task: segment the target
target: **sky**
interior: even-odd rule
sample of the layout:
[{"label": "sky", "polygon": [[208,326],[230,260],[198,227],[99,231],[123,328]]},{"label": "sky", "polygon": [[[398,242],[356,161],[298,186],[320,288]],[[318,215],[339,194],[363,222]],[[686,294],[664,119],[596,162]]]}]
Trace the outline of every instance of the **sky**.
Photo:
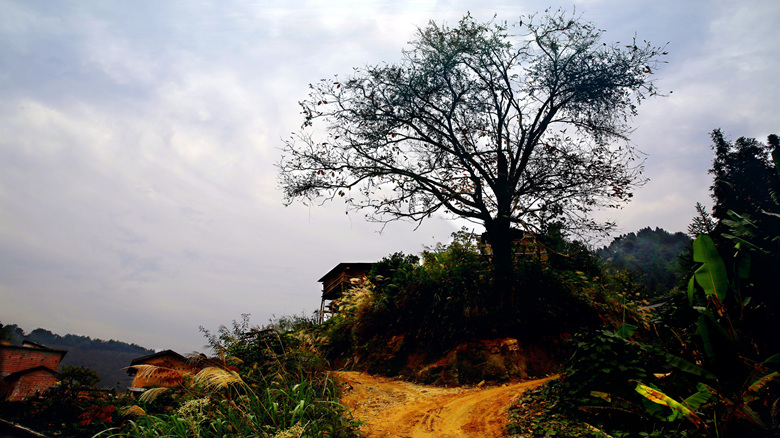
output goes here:
[{"label": "sky", "polygon": [[173,349],[183,353],[205,350],[199,325],[213,331],[248,312],[252,324],[261,325],[280,315],[309,315],[319,307],[321,284],[316,281],[340,261],[375,261],[395,252],[415,253],[444,241],[463,224],[434,216],[415,230],[415,224],[395,222],[383,228],[336,203],[309,207],[299,203],[284,207],[276,168],[283,140],[299,129],[303,120],[297,103],[307,97],[308,84],[336,74],[347,77],[356,67],[398,60],[417,29],[431,20],[453,24],[469,11],[478,20],[498,19],[512,22],[524,15],[562,6],[605,30],[604,42],[638,39],[667,46],[666,63],[656,75],[656,84],[668,96],[645,101],[633,121],[632,144],[645,154],[645,176],[649,179],[626,208],[598,213],[597,218],[618,221],[617,235],[650,226],[685,232],[699,201],[709,205],[710,131],[720,127],[731,141],[744,135],[765,141],[768,134],[780,133],[780,41],[776,26],[780,19],[780,4],[775,0],[584,0],[565,3],[478,0],[444,1],[283,1],[83,0],[76,2],[0,0],[0,322],[32,330],[36,328],[136,343],[152,349]]}]

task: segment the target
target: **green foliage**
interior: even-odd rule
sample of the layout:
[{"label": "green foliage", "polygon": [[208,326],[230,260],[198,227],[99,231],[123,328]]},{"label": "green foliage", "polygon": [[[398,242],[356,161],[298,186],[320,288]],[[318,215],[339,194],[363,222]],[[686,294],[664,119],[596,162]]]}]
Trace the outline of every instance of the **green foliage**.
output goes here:
[{"label": "green foliage", "polygon": [[234,321],[230,329],[222,325],[215,334],[201,327],[218,357],[204,361],[205,367],[192,379],[184,379],[180,387],[167,390],[163,398],[156,397],[160,391],[148,390],[140,400],[141,404],[125,410],[128,421],[119,429],[107,430],[101,436],[121,437],[242,437],[247,436],[270,437],[355,437],[355,425],[347,418],[345,409],[340,405],[335,384],[326,374],[325,362],[309,348],[307,332],[314,328],[311,319],[300,317],[281,318],[265,329],[249,327],[248,315],[242,315],[241,321]]},{"label": "green foliage", "polygon": [[561,381],[567,399],[577,405],[599,404],[600,397],[594,397],[592,391],[608,391],[623,398],[632,397],[633,386],[629,383],[633,379],[647,380],[653,375],[653,366],[661,363],[655,351],[643,344],[630,341],[616,332],[605,330],[591,332],[583,332],[576,334],[572,341],[575,351],[567,363],[566,378]]},{"label": "green foliage", "polygon": [[15,325],[3,325],[0,321],[0,342],[7,342],[13,344],[14,338],[14,333]]},{"label": "green foliage", "polygon": [[551,412],[565,415],[571,420],[593,424],[612,435],[623,433],[635,434],[652,431],[680,436],[761,436],[778,423],[776,407],[780,400],[780,393],[774,361],[758,362],[738,323],[740,313],[730,309],[726,303],[740,305],[742,310],[749,307],[735,299],[735,282],[728,276],[727,267],[709,236],[700,235],[694,243],[694,258],[701,265],[692,277],[688,294],[690,302],[676,300],[677,305],[689,306],[692,311],[682,316],[693,321],[684,325],[693,329],[686,340],[680,338],[682,355],[673,354],[649,343],[628,339],[634,333],[623,326],[616,331],[583,332],[574,337],[575,352],[567,364],[566,375],[556,384],[557,391],[547,393],[553,398]]},{"label": "green foliage", "polygon": [[[780,180],[773,162],[772,154],[778,150],[777,136],[771,134],[766,145],[752,138],[741,137],[733,142],[727,140],[721,130],[717,129],[711,133],[715,155],[710,173],[713,175],[712,196],[714,200],[713,215],[718,220],[728,219],[728,210],[762,218],[759,227],[772,230],[772,224],[777,227],[777,220],[759,215],[762,210],[771,212],[777,208],[777,203],[774,198],[780,189]],[[723,233],[725,229],[720,223],[715,233]]]},{"label": "green foliage", "polygon": [[[440,244],[423,252],[421,264],[417,257],[396,253],[378,262],[369,275],[370,283],[347,292],[337,303],[337,314],[311,333],[332,362],[390,375],[410,371],[405,359],[411,355],[434,361],[443,353],[471,340],[510,337],[530,345],[563,339],[583,327],[617,326],[626,323],[639,327],[647,326],[646,314],[636,296],[639,286],[623,273],[604,275],[595,255],[580,243],[567,241],[562,234],[539,239],[550,244],[544,247],[551,259],[543,261],[539,255],[515,259],[513,286],[517,294],[514,307],[499,303],[492,292],[492,271],[488,256],[482,253],[473,234],[462,231],[453,235],[453,241],[448,245]],[[547,351],[554,360],[562,359],[564,346],[560,341],[558,350]]]},{"label": "green foliage", "polygon": [[398,296],[399,311],[397,315],[398,324],[424,347],[438,350],[445,346],[451,346],[459,341],[485,335],[484,331],[491,328],[486,319],[489,307],[495,304],[490,300],[491,270],[487,260],[476,250],[475,237],[467,234],[455,234],[453,242],[447,247],[440,246],[430,249],[423,253],[423,261]]},{"label": "green foliage", "polygon": [[81,366],[63,366],[58,375],[58,379],[60,388],[74,389],[89,388],[96,388],[100,378],[95,371]]},{"label": "green foliage", "polygon": [[715,228],[715,222],[705,206],[697,202],[696,206],[697,216],[694,217],[691,223],[688,227],[688,235],[694,238],[700,234],[710,234],[714,232]]},{"label": "green foliage", "polygon": [[525,437],[545,438],[550,437],[608,438],[609,436],[595,427],[563,414],[559,406],[562,401],[560,395],[563,390],[559,380],[555,379],[541,387],[526,391],[512,405],[509,410],[509,417],[508,432],[513,436],[517,435]]},{"label": "green foliage", "polygon": [[659,228],[652,229],[648,227],[642,229],[635,233],[630,233],[616,237],[610,245],[597,251],[598,255],[614,270],[628,270],[636,274],[637,281],[645,286],[643,295],[647,297],[657,297],[667,295],[679,282],[685,275],[680,265],[679,257],[691,243],[691,239],[683,233],[671,233]]},{"label": "green foliage", "polygon": [[[693,278],[696,282],[704,291],[705,297],[715,299],[722,303],[725,301],[727,292],[729,287],[726,269],[725,265],[718,252],[712,239],[706,235],[701,235],[695,240],[693,245],[694,251],[693,260],[702,264],[695,272]],[[692,303],[695,290],[692,284],[689,288],[689,295]]]},{"label": "green foliage", "polygon": [[[574,336],[575,350],[564,377],[536,398],[546,405],[541,420],[563,414],[569,423],[594,424],[612,436],[761,437],[779,433],[778,408],[780,401],[780,385],[778,381],[778,353],[761,362],[767,351],[775,353],[777,323],[755,324],[776,313],[777,307],[769,292],[776,290],[776,271],[778,257],[777,232],[767,225],[769,221],[755,222],[747,215],[729,211],[720,217],[720,232],[714,238],[700,234],[692,245],[692,274],[688,283],[687,300],[683,294],[673,295],[654,320],[658,340],[648,337],[645,342],[627,339],[635,333],[632,327],[621,326],[616,332],[604,331]],[[748,177],[741,163],[727,162],[734,159],[722,143],[715,163],[717,194],[730,190],[740,194],[742,189],[724,183],[729,178]],[[760,212],[771,218],[780,205],[771,192],[773,204],[765,203]],[[737,205],[725,195],[718,206]],[[745,150],[755,150],[755,143],[746,142]]]},{"label": "green foliage", "polygon": [[544,232],[539,237],[539,239],[546,249],[548,254],[550,267],[559,271],[569,271],[582,272],[589,277],[600,277],[603,273],[603,263],[598,254],[593,252],[589,247],[582,242],[577,240],[570,240],[564,230],[564,225],[560,223],[549,224]]},{"label": "green foliage", "polygon": [[[780,318],[780,294],[776,293],[777,287],[776,269],[780,264],[780,175],[780,164],[776,159],[780,154],[780,141],[776,135],[769,135],[766,145],[751,138],[740,138],[733,142],[726,140],[721,130],[714,130],[712,135],[715,158],[710,171],[714,178],[711,189],[714,202],[713,215],[718,221],[713,239],[727,265],[736,303],[727,303],[732,311],[742,311],[740,329],[762,350],[770,352],[780,351],[780,337],[766,335],[767,331],[777,331],[777,322]],[[750,307],[744,309],[742,303],[749,298]],[[748,271],[750,278],[745,278]]]},{"label": "green foliage", "polygon": [[[407,346],[439,352],[452,347],[459,342],[483,334],[492,327],[485,319],[491,282],[491,269],[484,257],[477,250],[475,237],[469,233],[462,232],[454,234],[454,241],[448,246],[438,245],[425,251],[421,265],[417,256],[395,253],[376,263],[369,274],[370,283],[347,292],[337,303],[338,312],[323,325],[321,332],[325,339],[324,345],[329,359],[336,360],[355,356],[365,359],[387,349],[388,342],[394,337],[403,337],[401,349]],[[400,372],[400,362],[382,364],[376,371],[395,373]],[[384,360],[373,356],[369,361],[378,364]],[[393,359],[400,359],[399,355],[393,355]]]},{"label": "green foliage", "polygon": [[127,398],[112,391],[101,390],[96,386],[100,379],[94,370],[76,366],[64,366],[58,377],[60,382],[39,396],[16,402],[0,402],[0,413],[4,419],[10,420],[50,436],[73,437],[89,437],[109,427],[119,425],[121,420],[118,410],[129,402]]},{"label": "green foliage", "polygon": [[408,255],[398,252],[382,259],[373,265],[369,273],[368,278],[375,287],[375,291],[379,294],[389,298],[398,296],[404,285],[408,283],[411,277],[419,266],[420,260],[418,256],[409,254]]}]

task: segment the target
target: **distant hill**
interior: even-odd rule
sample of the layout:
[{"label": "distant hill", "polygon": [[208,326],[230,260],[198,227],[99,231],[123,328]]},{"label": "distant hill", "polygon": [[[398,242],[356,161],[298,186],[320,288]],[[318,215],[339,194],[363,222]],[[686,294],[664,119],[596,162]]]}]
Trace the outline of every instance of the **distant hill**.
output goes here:
[{"label": "distant hill", "polygon": [[648,227],[642,229],[635,233],[629,233],[615,238],[611,244],[596,251],[601,259],[614,268],[634,271],[638,276],[638,281],[645,285],[647,294],[651,297],[655,297],[663,295],[670,291],[684,274],[680,266],[680,256],[691,244],[691,238],[682,232],[672,234],[660,228],[652,229]]},{"label": "distant hill", "polygon": [[37,328],[27,335],[19,326],[13,324],[0,327],[13,345],[21,345],[22,341],[26,340],[55,349],[67,350],[67,353],[59,366],[83,366],[95,370],[101,378],[99,385],[104,388],[116,388],[120,391],[124,391],[130,384],[131,380],[124,368],[128,367],[133,359],[152,354],[156,351],[136,345],[114,340],[105,341],[100,339],[92,339],[87,336],[69,334],[62,336],[41,328]]}]

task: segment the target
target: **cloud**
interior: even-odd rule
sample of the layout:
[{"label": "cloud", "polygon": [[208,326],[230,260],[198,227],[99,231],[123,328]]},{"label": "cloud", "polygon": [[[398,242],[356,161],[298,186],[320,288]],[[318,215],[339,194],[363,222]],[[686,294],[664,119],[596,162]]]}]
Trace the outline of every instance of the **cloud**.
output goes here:
[{"label": "cloud", "polygon": [[[273,315],[313,311],[319,304],[319,277],[340,261],[372,261],[396,251],[414,252],[447,238],[461,223],[431,220],[414,232],[414,224],[392,223],[379,235],[380,225],[365,222],[361,213],[346,214],[342,205],[283,207],[275,176],[280,144],[302,123],[297,102],[306,97],[307,84],[332,75],[348,76],[354,67],[398,60],[417,27],[432,19],[453,24],[469,10],[479,19],[512,19],[547,7],[541,1],[522,5],[509,1],[345,2],[303,1],[291,6],[264,1],[110,3],[95,1],[44,4],[0,0],[0,213],[0,316],[4,323],[125,340],[156,348],[199,349],[204,342],[196,327],[214,328],[250,312],[254,323],[264,323]],[[697,201],[706,201],[710,158],[708,131],[720,125],[728,135],[764,137],[776,128],[778,52],[772,26],[778,13],[773,1],[727,2],[621,2],[604,0],[577,2],[577,11],[607,30],[606,40],[624,40],[635,35],[659,44],[669,41],[669,63],[658,73],[660,88],[674,91],[669,97],[645,102],[635,122],[634,144],[647,154],[646,173],[651,180],[624,210],[603,213],[618,219],[625,232],[645,226],[661,226],[671,231],[684,231]]]}]

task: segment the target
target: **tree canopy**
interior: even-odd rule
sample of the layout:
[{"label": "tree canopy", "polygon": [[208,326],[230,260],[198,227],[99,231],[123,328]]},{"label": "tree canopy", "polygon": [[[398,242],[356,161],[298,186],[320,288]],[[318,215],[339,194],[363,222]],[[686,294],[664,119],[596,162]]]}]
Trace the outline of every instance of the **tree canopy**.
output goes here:
[{"label": "tree canopy", "polygon": [[597,254],[611,266],[618,269],[626,269],[636,273],[638,281],[645,286],[646,297],[656,297],[668,294],[679,282],[686,273],[682,269],[680,256],[692,243],[691,239],[682,232],[672,233],[657,227],[653,229],[646,227],[634,232],[622,235],[614,239],[609,245],[598,250]]},{"label": "tree canopy", "polygon": [[600,42],[602,32],[589,23],[559,13],[544,17],[541,23],[517,23],[523,34],[512,36],[506,23],[477,23],[468,15],[454,29],[432,22],[420,31],[401,62],[359,68],[347,80],[325,79],[311,86],[310,98],[300,103],[305,119],[302,131],[285,143],[284,157],[280,163],[281,182],[288,200],[343,196],[352,207],[373,209],[372,218],[383,220],[406,217],[420,221],[441,208],[463,217],[489,222],[502,214],[527,227],[561,214],[577,220],[597,205],[610,206],[630,198],[630,186],[637,182],[638,168],[627,163],[633,158],[630,146],[612,147],[615,140],[626,140],[630,130],[626,120],[636,112],[636,102],[657,92],[650,78],[662,49],[633,41],[623,47]]},{"label": "tree canopy", "polygon": [[[780,143],[777,134],[768,135],[766,145],[752,138],[740,137],[735,142],[728,141],[720,130],[716,129],[711,133],[715,155],[710,172],[713,176],[713,184],[710,188],[714,202],[712,215],[717,221],[713,239],[722,253],[739,261],[728,268],[736,271],[729,274],[739,282],[740,276],[750,274],[750,281],[745,281],[740,286],[741,301],[749,297],[761,310],[746,323],[754,333],[768,332],[774,335],[777,331],[777,322],[780,315],[780,296],[776,292],[776,271],[780,263]],[[780,344],[775,336],[753,335],[762,339],[776,350]]]},{"label": "tree canopy", "polygon": [[[743,214],[748,214],[755,220],[770,220],[774,218],[766,215],[767,211],[771,212],[777,209],[776,197],[780,190],[780,186],[775,167],[772,161],[773,152],[780,153],[780,142],[777,135],[769,135],[766,145],[752,138],[741,137],[733,142],[728,141],[720,129],[714,129],[711,134],[715,156],[712,167],[709,172],[713,175],[713,184],[710,188],[714,202],[712,216],[720,221],[730,219],[729,210]],[[774,227],[778,232],[776,223]]]},{"label": "tree canopy", "polygon": [[343,198],[350,208],[368,210],[367,219],[385,222],[399,218],[421,221],[440,210],[484,225],[497,268],[511,258],[510,227],[539,230],[551,222],[564,222],[569,229],[605,230],[610,224],[598,224],[588,216],[594,208],[619,206],[632,197],[632,189],[643,182],[635,148],[628,142],[629,120],[643,99],[658,94],[652,78],[664,49],[639,40],[610,44],[601,41],[603,31],[576,16],[559,11],[540,17],[525,17],[513,26],[495,20],[481,24],[467,14],[454,28],[433,22],[420,29],[400,62],[356,68],[350,77],[325,79],[310,85],[309,97],[300,103],[304,117],[303,128],[284,143],[283,156],[278,165],[286,200],[322,201]]}]

